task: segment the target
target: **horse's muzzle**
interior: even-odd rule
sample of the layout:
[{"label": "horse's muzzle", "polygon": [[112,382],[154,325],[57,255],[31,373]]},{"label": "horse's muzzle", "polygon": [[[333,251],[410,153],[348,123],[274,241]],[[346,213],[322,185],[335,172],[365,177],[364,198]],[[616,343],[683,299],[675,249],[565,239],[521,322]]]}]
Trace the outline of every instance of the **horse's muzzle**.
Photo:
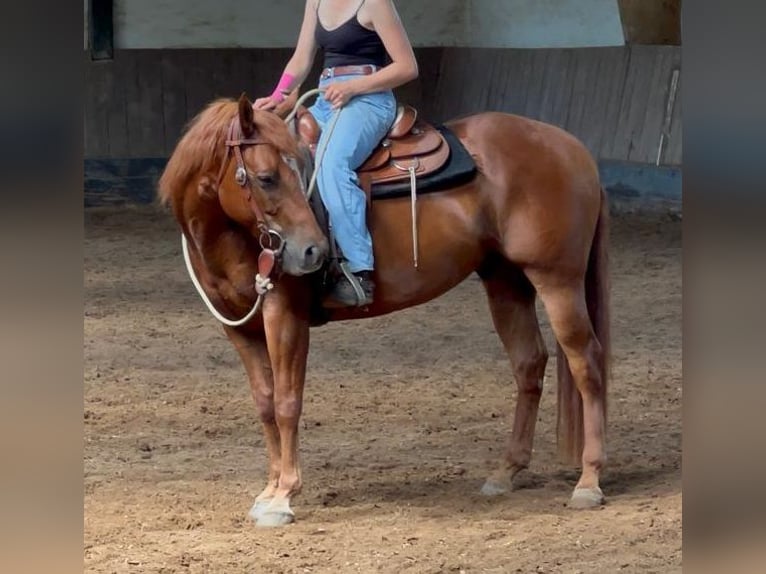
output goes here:
[{"label": "horse's muzzle", "polygon": [[287,241],[283,255],[282,268],[287,274],[298,276],[312,273],[319,270],[322,266],[329,252],[329,246],[327,240],[323,238],[320,242],[299,242],[297,244]]}]

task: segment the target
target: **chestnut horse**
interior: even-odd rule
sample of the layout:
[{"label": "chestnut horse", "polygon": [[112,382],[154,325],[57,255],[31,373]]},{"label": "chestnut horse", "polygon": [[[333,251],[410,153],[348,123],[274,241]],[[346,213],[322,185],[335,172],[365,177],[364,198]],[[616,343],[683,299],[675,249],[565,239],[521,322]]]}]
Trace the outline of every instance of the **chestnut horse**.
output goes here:
[{"label": "chestnut horse", "polygon": [[[604,503],[598,479],[605,460],[606,395],[609,347],[608,295],[606,259],[608,206],[592,156],[576,138],[556,127],[518,116],[494,112],[469,116],[447,124],[474,158],[478,172],[471,182],[420,198],[418,205],[420,266],[413,268],[409,198],[375,201],[368,218],[374,245],[376,293],[370,308],[331,310],[330,321],[376,316],[422,303],[441,295],[476,271],[483,283],[495,327],[510,358],[518,392],[513,427],[504,456],[481,490],[489,496],[509,490],[511,477],[528,466],[548,355],[535,312],[535,297],[541,297],[558,344],[558,409],[557,428],[560,450],[572,461],[581,460],[582,472],[568,504],[579,509]],[[169,161],[158,186],[161,201],[169,203],[189,245],[190,263],[204,292],[220,314],[237,320],[252,309],[257,296],[253,284],[265,231],[277,232],[284,241],[280,272],[256,315],[241,327],[223,327],[242,359],[263,426],[268,452],[268,481],[249,513],[259,526],[281,526],[295,520],[289,503],[302,487],[298,450],[298,433],[309,344],[312,273],[320,269],[329,247],[305,197],[305,152],[278,113],[254,111],[244,95],[239,102],[221,99],[212,103],[191,122]],[[239,133],[237,162],[229,157],[234,132]]]}]

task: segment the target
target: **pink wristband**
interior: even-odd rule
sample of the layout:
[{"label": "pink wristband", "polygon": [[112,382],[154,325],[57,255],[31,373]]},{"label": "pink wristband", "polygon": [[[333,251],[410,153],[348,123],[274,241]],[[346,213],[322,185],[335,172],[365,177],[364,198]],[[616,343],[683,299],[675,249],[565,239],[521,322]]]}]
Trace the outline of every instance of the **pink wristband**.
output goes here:
[{"label": "pink wristband", "polygon": [[284,72],[279,81],[277,86],[274,91],[270,96],[272,100],[276,101],[277,103],[281,103],[285,99],[286,95],[284,92],[288,91],[295,78],[294,76],[286,72]]}]

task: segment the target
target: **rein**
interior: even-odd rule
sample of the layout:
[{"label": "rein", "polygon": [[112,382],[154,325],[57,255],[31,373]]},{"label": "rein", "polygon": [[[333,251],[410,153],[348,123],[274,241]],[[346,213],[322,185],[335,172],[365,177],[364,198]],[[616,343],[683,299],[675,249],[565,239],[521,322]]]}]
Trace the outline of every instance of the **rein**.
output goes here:
[{"label": "rein", "polygon": [[[320,166],[324,158],[325,152],[336,126],[342,110],[342,108],[335,112],[331,120],[327,129],[327,137],[323,139],[323,145],[317,150],[316,157],[317,158],[307,192],[307,199],[310,199],[316,187],[316,182]],[[308,91],[299,98],[296,103],[292,112],[287,117],[284,122],[288,124],[294,119],[300,106],[309,98],[317,95],[325,90],[317,88]]]}]

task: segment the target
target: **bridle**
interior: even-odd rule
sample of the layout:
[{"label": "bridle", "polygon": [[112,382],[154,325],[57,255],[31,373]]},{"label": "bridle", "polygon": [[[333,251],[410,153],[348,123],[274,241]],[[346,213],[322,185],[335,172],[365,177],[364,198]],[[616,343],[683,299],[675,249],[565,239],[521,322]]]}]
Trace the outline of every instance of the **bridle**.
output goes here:
[{"label": "bridle", "polygon": [[225,144],[227,152],[217,178],[216,187],[219,191],[233,154],[236,162],[235,181],[247,194],[247,202],[256,219],[256,225],[260,232],[259,239],[261,251],[258,257],[258,271],[254,279],[255,290],[258,296],[251,310],[240,320],[232,320],[225,317],[217,310],[205,293],[194,271],[191,261],[186,236],[182,233],[182,249],[188,273],[200,296],[210,312],[222,323],[231,327],[239,327],[251,320],[260,310],[265,295],[275,287],[270,276],[279,263],[286,243],[282,235],[268,225],[263,211],[255,199],[251,180],[243,159],[242,148],[246,146],[270,144],[258,135],[254,137],[244,137],[238,115],[231,120]]},{"label": "bridle", "polygon": [[[192,265],[186,236],[182,232],[182,250],[188,273],[199,295],[212,315],[222,323],[230,327],[239,327],[251,320],[260,311],[265,295],[275,287],[270,276],[279,263],[286,244],[282,235],[268,225],[263,211],[255,199],[251,180],[245,165],[242,152],[243,147],[257,145],[266,145],[270,143],[256,133],[255,137],[244,137],[238,114],[230,122],[225,143],[227,150],[226,156],[221,166],[215,186],[219,191],[233,155],[236,162],[235,181],[247,194],[247,202],[256,220],[256,225],[260,233],[259,240],[261,251],[258,257],[258,271],[254,280],[257,299],[250,311],[240,320],[232,320],[225,317],[218,311],[207,296],[197,278]],[[316,184],[316,175],[324,154],[324,148],[316,163],[307,192],[304,179],[299,174],[298,178],[309,200]],[[318,94],[320,90],[316,89],[308,92],[299,99],[292,112],[285,121],[288,125],[292,121],[299,107],[307,98]],[[330,134],[334,128],[340,113],[337,111],[330,126]]]},{"label": "bridle", "polygon": [[230,123],[225,143],[227,150],[226,156],[221,166],[216,183],[216,188],[219,190],[233,155],[236,162],[235,181],[247,194],[247,202],[256,219],[256,225],[260,232],[259,241],[262,249],[274,251],[277,257],[282,253],[285,243],[284,239],[279,232],[269,227],[262,209],[258,204],[255,198],[250,178],[243,159],[242,146],[265,145],[270,143],[256,133],[256,137],[245,138],[242,132],[239,117],[235,116]]}]

